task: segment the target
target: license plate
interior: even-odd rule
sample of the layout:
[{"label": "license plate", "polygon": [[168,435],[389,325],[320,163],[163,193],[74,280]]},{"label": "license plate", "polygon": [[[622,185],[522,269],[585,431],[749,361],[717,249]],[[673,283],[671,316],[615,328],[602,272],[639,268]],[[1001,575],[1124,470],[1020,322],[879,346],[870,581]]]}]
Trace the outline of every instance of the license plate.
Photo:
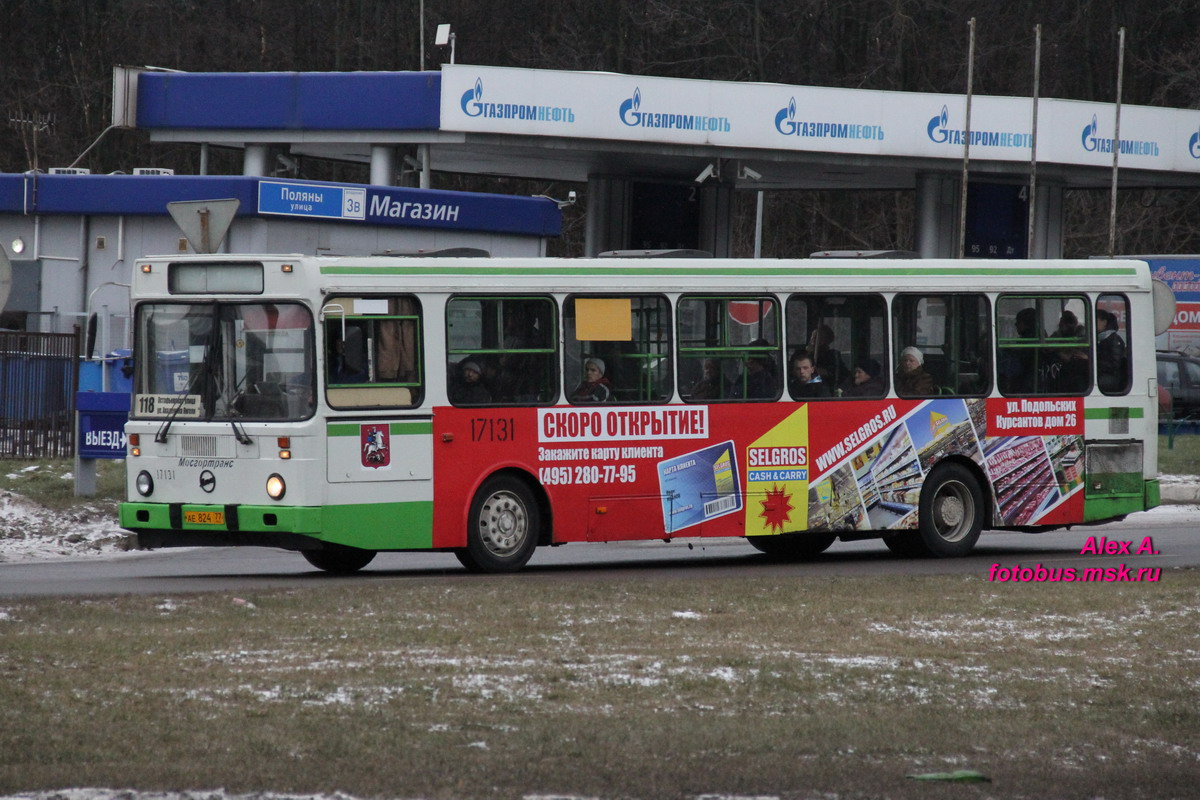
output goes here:
[{"label": "license plate", "polygon": [[184,522],[193,524],[214,525],[223,525],[225,522],[225,516],[223,511],[184,511]]}]

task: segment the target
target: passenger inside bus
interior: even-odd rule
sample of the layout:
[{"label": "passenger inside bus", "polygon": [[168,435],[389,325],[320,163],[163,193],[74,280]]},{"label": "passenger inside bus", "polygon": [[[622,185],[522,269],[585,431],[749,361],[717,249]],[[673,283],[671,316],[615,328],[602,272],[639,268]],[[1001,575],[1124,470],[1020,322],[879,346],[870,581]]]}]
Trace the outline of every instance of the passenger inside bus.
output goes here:
[{"label": "passenger inside bus", "polygon": [[[1027,394],[1033,391],[1037,375],[1036,368],[1037,351],[1031,347],[1004,347],[1000,356],[997,369],[1000,391],[1006,394]],[[1037,321],[1037,311],[1032,307],[1026,307],[1015,313],[1014,324],[1017,338],[1029,340],[1032,345],[1040,339]]]},{"label": "passenger inside bus", "polygon": [[792,355],[788,386],[792,397],[797,399],[808,398],[827,398],[832,396],[830,384],[822,379],[821,375],[817,373],[812,357],[804,351]]},{"label": "passenger inside bus", "polygon": [[1096,347],[1098,384],[1102,391],[1113,393],[1122,391],[1125,387],[1126,363],[1126,345],[1118,332],[1119,322],[1115,314],[1105,309],[1098,309],[1096,313],[1097,342]]},{"label": "passenger inside bus", "polygon": [[345,338],[334,335],[330,335],[330,347],[327,354],[328,364],[328,382],[332,385],[365,382],[368,378],[366,367],[366,344],[360,328],[355,325],[346,325]]},{"label": "passenger inside bus", "polygon": [[937,394],[936,386],[933,378],[924,368],[924,356],[921,350],[913,345],[902,349],[900,356],[900,365],[897,371],[895,383],[897,395],[906,396],[927,396]]},{"label": "passenger inside bus", "polygon": [[[1087,390],[1090,382],[1090,362],[1088,350],[1084,345],[1057,349],[1050,358],[1049,362],[1043,365],[1039,378],[1038,391],[1054,394],[1080,394]],[[1063,309],[1058,324],[1051,338],[1077,340],[1082,344],[1086,337],[1086,330],[1072,311]]]},{"label": "passenger inside bus", "polygon": [[829,325],[822,323],[813,329],[808,342],[807,351],[811,356],[816,372],[824,381],[833,386],[837,386],[847,373],[845,364],[839,352],[832,347],[835,337],[833,330]]},{"label": "passenger inside bus", "polygon": [[[778,395],[778,385],[774,373],[774,362],[770,355],[753,353],[746,360],[745,372],[743,376],[746,399],[775,399]],[[749,343],[749,347],[769,347],[770,343],[764,339],[757,339]]]},{"label": "passenger inside bus", "polygon": [[882,375],[882,368],[877,360],[870,358],[863,358],[856,363],[850,378],[842,388],[842,397],[881,397],[887,392]]},{"label": "passenger inside bus", "polygon": [[478,362],[473,360],[464,360],[457,367],[457,378],[449,387],[450,401],[457,405],[476,405],[490,403],[493,397],[484,380],[482,368]]},{"label": "passenger inside bus", "polygon": [[1038,391],[1054,394],[1082,394],[1087,390],[1090,378],[1090,363],[1086,349],[1073,348],[1059,350],[1054,353],[1053,360],[1043,368]]},{"label": "passenger inside bus", "polygon": [[730,393],[721,373],[721,367],[719,361],[714,358],[705,358],[702,363],[702,374],[700,378],[692,387],[688,395],[690,400],[721,399],[728,397]]},{"label": "passenger inside bus", "polygon": [[598,358],[592,357],[585,360],[584,365],[584,379],[570,395],[570,403],[596,403],[609,401],[612,397],[612,386],[605,374],[606,366],[604,361]]}]

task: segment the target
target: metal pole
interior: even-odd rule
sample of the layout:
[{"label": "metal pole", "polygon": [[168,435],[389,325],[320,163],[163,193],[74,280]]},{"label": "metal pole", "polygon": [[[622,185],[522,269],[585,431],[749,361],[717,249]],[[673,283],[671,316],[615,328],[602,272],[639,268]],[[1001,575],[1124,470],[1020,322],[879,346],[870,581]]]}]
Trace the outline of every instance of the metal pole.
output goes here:
[{"label": "metal pole", "polygon": [[970,32],[969,41],[967,88],[966,101],[966,115],[964,137],[963,161],[961,183],[960,212],[959,239],[959,258],[965,258],[965,236],[967,209],[968,174],[969,164],[969,152],[971,132],[971,112],[973,85],[973,63],[975,43],[975,33],[976,21],[973,16],[968,23]]},{"label": "metal pole", "polygon": [[1113,155],[1112,178],[1110,196],[1110,221],[1108,257],[1114,257],[1116,249],[1116,220],[1118,177],[1120,142],[1120,129],[1123,71],[1125,28],[1121,27],[1118,32],[1119,40],[1119,50],[1117,83],[1115,109],[1114,135],[1112,143]]},{"label": "metal pole", "polygon": [[424,0],[420,0],[419,7],[419,47],[420,51],[419,60],[419,67],[420,71],[425,71],[425,43],[424,22],[425,18],[424,9]]},{"label": "metal pole", "polygon": [[1037,147],[1040,80],[1040,65],[1042,26],[1039,22],[1035,27],[1035,56],[1034,63],[1031,140],[1030,183],[1029,189],[1028,212],[1029,216],[1028,221],[1027,258],[1032,258],[1034,254],[1035,235],[1037,215]]},{"label": "metal pole", "polygon": [[761,255],[764,197],[764,192],[760,189],[757,193],[755,230],[754,249],[754,258],[759,259]]}]

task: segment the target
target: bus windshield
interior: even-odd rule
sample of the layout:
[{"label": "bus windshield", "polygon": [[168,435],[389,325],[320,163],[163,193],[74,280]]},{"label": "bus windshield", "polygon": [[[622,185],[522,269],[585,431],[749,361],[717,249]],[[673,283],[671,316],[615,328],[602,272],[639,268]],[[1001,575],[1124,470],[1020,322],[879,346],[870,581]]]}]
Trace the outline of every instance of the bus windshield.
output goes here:
[{"label": "bus windshield", "polygon": [[312,416],[315,401],[314,330],[312,315],[306,307],[292,303],[148,303],[137,309],[136,350],[139,354],[133,409],[134,417],[218,420],[297,420]]}]

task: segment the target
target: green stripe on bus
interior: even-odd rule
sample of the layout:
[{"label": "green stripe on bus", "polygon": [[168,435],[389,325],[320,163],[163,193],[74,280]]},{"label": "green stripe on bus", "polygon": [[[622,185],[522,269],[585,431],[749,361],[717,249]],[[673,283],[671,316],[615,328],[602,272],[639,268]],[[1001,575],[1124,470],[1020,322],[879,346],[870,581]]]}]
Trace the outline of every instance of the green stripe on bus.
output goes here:
[{"label": "green stripe on bus", "polygon": [[1108,419],[1118,416],[1114,412],[1122,412],[1119,416],[1131,419],[1141,419],[1145,417],[1145,410],[1137,407],[1130,407],[1126,408],[1122,407],[1112,408],[1105,407],[1103,408],[1085,408],[1085,419],[1091,420]]},{"label": "green stripe on bus", "polygon": [[321,266],[321,275],[481,276],[602,276],[614,275],[703,277],[708,276],[865,276],[876,277],[901,276],[957,276],[968,277],[991,276],[1078,276],[1136,276],[1138,270],[1128,267],[1043,267],[1034,271],[1001,267],[911,267],[877,268],[863,267],[800,267],[794,266],[714,267],[701,264],[684,267],[618,267],[608,268],[559,266],[549,267],[512,267],[446,266],[442,267],[402,266],[371,267],[351,266]]},{"label": "green stripe on bus", "polygon": [[323,511],[323,540],[371,550],[397,550],[430,549],[432,545],[433,503],[428,501],[324,506]]},{"label": "green stripe on bus", "polygon": [[[181,530],[201,532],[226,532],[243,538],[245,544],[255,544],[256,534],[291,533],[310,536],[329,542],[375,550],[431,549],[433,506],[431,501],[406,502],[298,507],[245,505],[238,506],[238,531],[230,531],[227,525],[206,525],[185,523]],[[171,530],[170,505],[163,503],[121,503],[119,510],[119,525],[134,530]],[[226,507],[218,505],[184,504],[183,511],[225,512]],[[146,519],[138,521],[139,510]]]},{"label": "green stripe on bus", "polygon": [[[389,430],[392,435],[432,435],[432,422],[426,421],[418,422],[393,422],[389,424]],[[359,437],[361,429],[361,425],[357,423],[327,423],[327,435],[333,437]]]}]

